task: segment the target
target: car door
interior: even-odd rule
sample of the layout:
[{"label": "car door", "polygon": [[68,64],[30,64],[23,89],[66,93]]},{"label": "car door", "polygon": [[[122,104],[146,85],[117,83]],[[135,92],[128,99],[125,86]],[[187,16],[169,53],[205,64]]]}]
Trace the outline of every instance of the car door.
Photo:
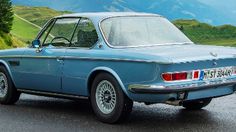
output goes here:
[{"label": "car door", "polygon": [[48,92],[55,92],[59,93],[63,91],[61,89],[62,87],[62,74],[63,58],[66,49],[70,44],[71,39],[73,35],[74,31],[78,24],[79,18],[58,18],[53,20],[52,20],[39,36],[38,39],[42,45],[40,48],[30,48],[26,50],[21,64],[22,68],[21,87],[22,88],[30,90],[36,90]]},{"label": "car door", "polygon": [[73,37],[71,47],[67,48],[65,58],[64,57],[63,72],[62,83],[63,93],[78,95],[85,96],[87,95],[86,82],[87,84],[86,79],[88,75],[91,71],[91,69],[94,65],[93,61],[89,61],[85,59],[78,59],[81,58],[86,58],[93,55],[92,54],[93,50],[91,48],[96,44],[98,40],[98,36],[95,28],[91,20],[82,17],[76,29]]}]

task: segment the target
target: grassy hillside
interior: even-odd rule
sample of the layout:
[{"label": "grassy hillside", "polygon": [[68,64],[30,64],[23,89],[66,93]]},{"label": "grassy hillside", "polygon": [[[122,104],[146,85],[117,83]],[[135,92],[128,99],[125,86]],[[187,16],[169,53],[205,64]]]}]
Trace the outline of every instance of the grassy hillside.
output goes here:
[{"label": "grassy hillside", "polygon": [[70,13],[65,11],[64,12],[60,11],[58,11],[45,7],[32,7],[18,6],[14,6],[14,14],[15,12],[14,18],[13,25],[11,33],[19,39],[27,44],[30,44],[35,38],[40,30],[40,26],[41,28],[47,21],[53,17],[67,13]]},{"label": "grassy hillside", "polygon": [[22,47],[26,46],[25,43],[20,40],[14,36],[13,35],[4,33],[0,31],[0,49],[4,49],[13,48]]},{"label": "grassy hillside", "polygon": [[232,46],[236,46],[236,27],[230,25],[216,26],[212,26],[210,25],[205,23],[201,23],[195,20],[177,20],[173,22],[173,23],[183,31],[190,39],[196,43],[204,44],[219,45]]},{"label": "grassy hillside", "polygon": [[64,11],[58,11],[51,9],[47,7],[32,7],[18,6],[14,6],[14,12],[21,17],[37,25],[42,27],[45,23],[46,22],[53,17],[58,16],[63,14],[67,14],[72,12]]},{"label": "grassy hillside", "polygon": [[27,43],[28,44],[34,39],[40,30],[39,28],[25,21],[19,17],[18,16],[14,16],[13,26],[12,29],[11,33],[15,36],[16,36],[22,40],[22,41]]}]

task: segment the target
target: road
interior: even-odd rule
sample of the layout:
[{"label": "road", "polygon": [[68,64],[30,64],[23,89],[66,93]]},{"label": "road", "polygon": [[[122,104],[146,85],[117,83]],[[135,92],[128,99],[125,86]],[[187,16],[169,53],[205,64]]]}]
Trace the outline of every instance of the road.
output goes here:
[{"label": "road", "polygon": [[59,99],[36,96],[27,95],[23,94],[16,105],[8,106],[0,105],[0,132],[79,132],[87,131],[106,132],[124,132],[128,131],[141,132],[157,131],[162,132],[169,132],[173,131],[177,132],[192,131],[207,132],[211,131],[228,132],[236,132],[236,94],[225,97],[214,99],[212,103],[204,109],[199,111],[188,111],[181,108],[183,107],[177,107],[160,104],[148,106],[143,104],[135,103],[133,111],[129,119],[125,123],[114,125],[110,125],[99,122],[95,119],[88,101],[74,101]]}]

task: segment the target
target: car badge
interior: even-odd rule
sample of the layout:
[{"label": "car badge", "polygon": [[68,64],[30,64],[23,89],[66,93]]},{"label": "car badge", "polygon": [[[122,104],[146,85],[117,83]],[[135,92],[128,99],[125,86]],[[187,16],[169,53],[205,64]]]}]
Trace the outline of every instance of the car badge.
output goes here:
[{"label": "car badge", "polygon": [[214,56],[212,57],[217,57],[219,55],[216,53],[210,52],[210,55]]},{"label": "car badge", "polygon": [[213,64],[215,66],[217,66],[218,65],[216,61],[214,61]]}]

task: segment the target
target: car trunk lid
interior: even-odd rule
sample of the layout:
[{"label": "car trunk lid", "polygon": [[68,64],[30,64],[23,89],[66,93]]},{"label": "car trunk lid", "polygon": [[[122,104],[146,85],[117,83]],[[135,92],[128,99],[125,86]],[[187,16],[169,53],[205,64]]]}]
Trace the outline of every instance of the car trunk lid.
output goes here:
[{"label": "car trunk lid", "polygon": [[192,44],[188,44],[184,45],[172,45],[160,46],[137,48],[127,49],[132,52],[136,52],[143,55],[155,56],[160,57],[167,60],[170,60],[171,63],[184,63],[200,61],[215,60],[227,59],[232,58],[236,58],[236,48],[229,47],[215,46],[198,45]]}]

